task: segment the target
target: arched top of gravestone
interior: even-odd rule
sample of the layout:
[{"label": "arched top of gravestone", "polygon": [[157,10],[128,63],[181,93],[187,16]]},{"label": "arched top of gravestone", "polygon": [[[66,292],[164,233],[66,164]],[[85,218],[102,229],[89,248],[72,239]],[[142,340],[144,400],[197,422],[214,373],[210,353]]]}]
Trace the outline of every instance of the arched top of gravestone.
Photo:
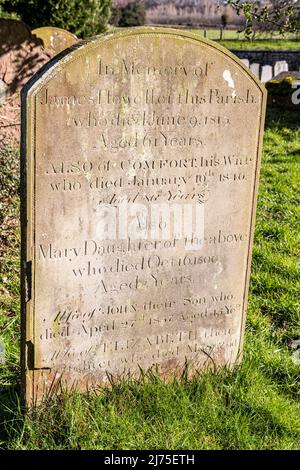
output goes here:
[{"label": "arched top of gravestone", "polygon": [[49,26],[37,28],[31,31],[31,33],[42,40],[45,47],[51,49],[55,55],[75,44],[78,40],[77,36],[68,31],[61,28]]},{"label": "arched top of gravestone", "polygon": [[0,19],[0,80],[6,85],[7,89],[6,95],[12,95],[22,87],[35,73],[40,67],[54,55],[51,52],[43,47],[43,43],[41,39],[32,35],[29,27],[21,21],[12,19]]},{"label": "arched top of gravestone", "polygon": [[27,40],[31,40],[32,38],[31,31],[29,27],[23,22],[19,20],[11,19],[0,18],[0,48],[11,46],[18,45],[22,43]]},{"label": "arched top of gravestone", "polygon": [[[105,47],[109,47],[111,43],[123,43],[125,47],[133,47],[129,42],[134,38],[138,40],[134,47],[136,49],[138,44],[141,48],[144,47],[144,53],[143,58],[146,64],[148,54],[155,54],[155,46],[159,47],[166,48],[166,44],[156,44],[151,49],[148,37],[173,41],[171,48],[176,59],[176,51],[174,41],[178,41],[176,47],[181,48],[187,48],[181,53],[181,57],[189,53],[188,46],[194,45],[206,50],[217,58],[223,58],[235,66],[235,72],[240,72],[261,91],[262,95],[266,95],[267,91],[263,83],[250,71],[248,67],[241,62],[239,58],[229,51],[229,50],[213,41],[201,37],[197,34],[171,28],[155,27],[137,27],[124,30],[118,32],[108,33],[75,43],[70,47],[64,50],[42,67],[38,72],[26,85],[23,89],[23,94],[32,93],[40,87],[42,87],[69,65],[80,58],[86,58],[90,55],[98,55],[98,48]],[[232,91],[233,97],[235,93],[234,82],[230,72],[224,67],[223,77]],[[87,67],[85,70],[81,69],[80,80],[82,80],[85,71],[88,79],[89,71]],[[165,49],[168,56],[170,50]],[[142,42],[143,37],[144,45]]]}]

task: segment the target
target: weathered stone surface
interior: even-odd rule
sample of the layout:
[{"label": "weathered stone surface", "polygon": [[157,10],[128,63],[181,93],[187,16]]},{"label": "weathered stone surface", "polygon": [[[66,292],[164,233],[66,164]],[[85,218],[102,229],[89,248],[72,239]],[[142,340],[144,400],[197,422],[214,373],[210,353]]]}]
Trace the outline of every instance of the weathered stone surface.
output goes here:
[{"label": "weathered stone surface", "polygon": [[2,55],[4,47],[15,47],[21,44],[26,41],[31,39],[31,32],[29,27],[23,22],[19,20],[0,18],[0,50]]},{"label": "weathered stone surface", "polygon": [[6,92],[6,96],[11,95],[20,90],[25,84],[41,67],[45,63],[51,58],[53,54],[42,46],[42,42],[39,38],[32,36],[29,27],[21,21],[9,19],[0,19],[0,78],[8,87]]},{"label": "weathered stone surface", "polygon": [[272,80],[273,81],[281,81],[285,79],[291,79],[291,81],[299,81],[300,79],[300,71],[283,71],[276,75]]},{"label": "weathered stone surface", "polygon": [[[84,389],[109,384],[109,377],[119,378],[139,375],[140,370],[157,369],[163,377],[179,375],[188,362],[190,374],[207,367],[232,366],[241,355],[247,299],[265,105],[265,89],[250,72],[229,52],[195,35],[180,31],[156,28],[138,28],[100,37],[79,46],[59,60],[54,59],[39,77],[29,83],[23,93],[23,171],[28,177],[23,183],[23,353],[22,357],[24,390],[29,404],[56,390],[59,384]],[[160,205],[176,213],[169,234],[152,233],[157,224],[155,216]],[[187,231],[181,231],[180,216],[190,223],[191,215],[199,214],[200,224]],[[167,229],[168,221],[164,218],[159,227]],[[107,240],[102,234],[106,229],[110,235]],[[204,213],[204,233],[200,231]]]},{"label": "weathered stone surface", "polygon": [[264,65],[263,67],[262,65],[261,76],[261,80],[264,84],[265,83],[272,79],[273,75],[273,71],[272,66],[268,65]]},{"label": "weathered stone surface", "polygon": [[250,69],[253,74],[258,78],[259,78],[260,64],[256,63],[252,63],[251,65],[250,63]]},{"label": "weathered stone surface", "polygon": [[67,48],[78,42],[78,38],[73,34],[66,30],[59,28],[48,26],[42,27],[32,30],[32,34],[41,39],[45,47],[53,51],[54,55],[55,55]]},{"label": "weathered stone surface", "polygon": [[284,72],[288,71],[288,64],[284,59],[283,61],[279,61],[275,63],[274,68],[274,74],[275,76],[282,72]]},{"label": "weathered stone surface", "polygon": [[249,60],[247,59],[241,59],[241,61],[245,66],[249,68],[250,66]]}]

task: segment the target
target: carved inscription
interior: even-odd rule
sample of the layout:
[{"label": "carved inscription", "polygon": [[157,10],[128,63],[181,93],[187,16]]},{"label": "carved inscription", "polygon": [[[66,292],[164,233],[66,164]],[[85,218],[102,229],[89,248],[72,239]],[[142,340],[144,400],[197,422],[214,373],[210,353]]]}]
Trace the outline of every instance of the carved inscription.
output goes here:
[{"label": "carved inscription", "polygon": [[92,40],[56,62],[25,90],[27,102],[26,152],[27,178],[27,213],[22,217],[27,236],[26,262],[32,261],[32,295],[23,311],[27,324],[26,340],[33,345],[33,369],[28,366],[24,347],[27,399],[41,398],[58,380],[82,390],[108,382],[110,377],[138,376],[140,370],[156,369],[164,376],[180,373],[188,363],[191,372],[210,366],[233,365],[241,351],[247,296],[265,98],[263,88],[239,63],[224,51],[189,34],[151,28],[126,32]]}]

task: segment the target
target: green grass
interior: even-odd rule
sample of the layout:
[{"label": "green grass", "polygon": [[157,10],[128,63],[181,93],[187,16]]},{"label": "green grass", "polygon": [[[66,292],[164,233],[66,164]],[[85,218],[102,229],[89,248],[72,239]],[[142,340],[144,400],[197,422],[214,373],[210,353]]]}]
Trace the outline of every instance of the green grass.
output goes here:
[{"label": "green grass", "polygon": [[26,417],[22,415],[17,392],[19,379],[19,236],[18,213],[19,204],[16,181],[17,153],[11,149],[2,149],[0,156],[1,172],[1,221],[0,335],[6,346],[6,363],[2,368],[0,378],[0,448],[11,449],[251,449],[300,449],[299,355],[289,347],[290,341],[300,337],[299,318],[299,304],[300,278],[299,274],[300,168],[300,126],[299,113],[285,113],[281,110],[269,112],[265,134],[256,226],[244,356],[241,366],[232,371],[207,374],[192,380],[183,379],[167,385],[153,376],[138,382],[126,382],[95,394],[61,396]]},{"label": "green grass", "polygon": [[[206,34],[208,39],[215,40],[225,47],[232,50],[237,49],[265,49],[270,50],[274,49],[287,50],[300,50],[300,40],[293,34],[286,34],[283,36],[275,33],[272,37],[267,33],[261,33],[255,36],[255,38],[251,40],[245,39],[244,33],[231,30],[227,30],[223,31],[223,40],[220,42],[220,30],[216,29],[208,29]],[[204,29],[189,28],[189,30],[204,37]]]},{"label": "green grass", "polygon": [[268,40],[260,39],[252,40],[254,41],[243,39],[239,40],[231,39],[226,39],[222,41],[216,41],[220,44],[228,49],[234,50],[235,49],[266,49],[271,51],[275,49],[288,50],[300,50],[300,41],[293,40],[279,39],[272,39]]},{"label": "green grass", "polygon": [[268,39],[270,40],[247,40],[229,40],[217,41],[222,45],[227,48],[231,50],[235,50],[240,49],[245,50],[245,49],[249,50],[253,49],[258,50],[258,49],[267,50],[300,50],[300,41],[280,39],[276,40]]}]

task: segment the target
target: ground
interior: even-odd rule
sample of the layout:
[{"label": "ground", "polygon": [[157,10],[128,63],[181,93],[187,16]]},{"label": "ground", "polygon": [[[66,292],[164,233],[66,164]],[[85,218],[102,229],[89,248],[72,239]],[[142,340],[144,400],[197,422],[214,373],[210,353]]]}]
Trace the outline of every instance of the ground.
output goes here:
[{"label": "ground", "polygon": [[[289,50],[300,50],[300,43],[299,38],[294,34],[290,34],[286,33],[283,37],[280,35],[275,33],[270,36],[270,33],[262,33],[255,35],[254,40],[249,40],[245,39],[244,33],[230,30],[223,31],[223,40],[220,42],[220,31],[216,29],[207,30],[207,38],[218,42],[229,49],[233,50],[236,49],[266,49],[270,50],[274,49]],[[189,29],[195,33],[204,36],[204,30],[200,29]]]},{"label": "ground", "polygon": [[299,191],[300,169],[300,122],[299,111],[287,113],[282,110],[268,110],[259,194],[245,343],[244,357],[241,365],[232,371],[223,371],[189,380],[184,378],[171,384],[164,384],[155,376],[143,378],[138,382],[127,382],[114,387],[112,391],[99,390],[99,394],[61,396],[54,402],[46,404],[34,414],[23,416],[18,396],[20,371],[19,364],[19,257],[20,235],[19,229],[18,150],[7,145],[1,147],[0,156],[0,255],[1,259],[0,278],[0,361],[2,343],[6,348],[6,362],[0,371],[0,448],[5,449],[300,449],[300,376],[299,372],[300,350],[293,349],[293,341],[300,337],[299,306],[300,302],[299,249],[300,198]]}]

